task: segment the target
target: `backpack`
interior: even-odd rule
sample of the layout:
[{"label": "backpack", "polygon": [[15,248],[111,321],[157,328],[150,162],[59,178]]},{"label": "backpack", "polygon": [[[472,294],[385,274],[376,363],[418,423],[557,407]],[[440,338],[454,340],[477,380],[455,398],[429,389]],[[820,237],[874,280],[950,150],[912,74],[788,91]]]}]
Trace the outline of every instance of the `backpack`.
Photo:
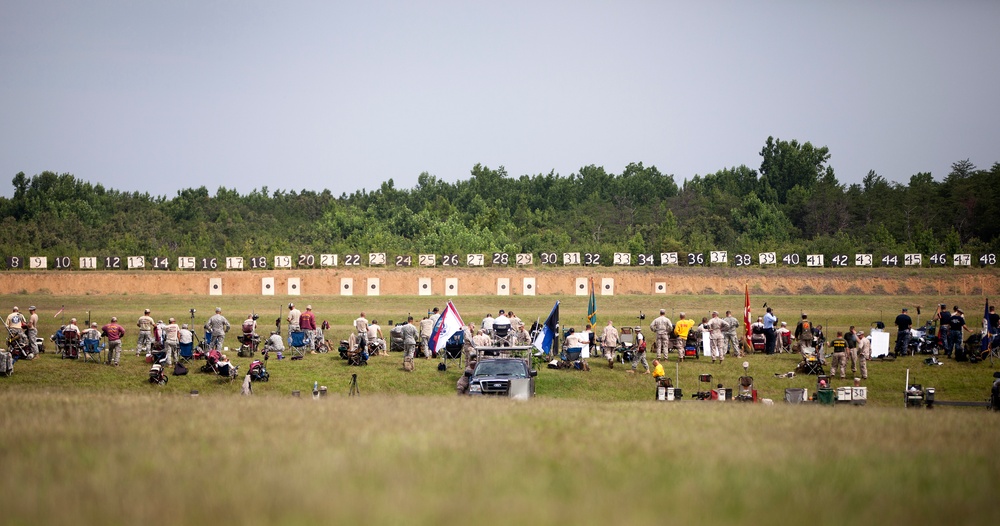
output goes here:
[{"label": "backpack", "polygon": [[243,322],[242,326],[242,330],[244,334],[252,334],[254,327],[254,323],[252,319],[248,319]]},{"label": "backpack", "polygon": [[646,341],[644,338],[639,344],[638,347],[638,352],[644,352],[647,350]]},{"label": "backpack", "polygon": [[188,370],[185,366],[180,363],[176,363],[174,369],[172,373],[175,376],[182,376],[188,374]]},{"label": "backpack", "polygon": [[802,332],[812,334],[812,330],[810,321],[806,320],[805,319],[802,323]]}]

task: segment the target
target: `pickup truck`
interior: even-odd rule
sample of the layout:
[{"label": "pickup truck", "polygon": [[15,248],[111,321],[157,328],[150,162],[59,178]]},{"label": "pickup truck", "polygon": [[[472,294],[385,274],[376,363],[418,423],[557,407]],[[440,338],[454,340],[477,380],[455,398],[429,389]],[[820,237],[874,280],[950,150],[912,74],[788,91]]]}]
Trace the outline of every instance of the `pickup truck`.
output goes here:
[{"label": "pickup truck", "polygon": [[527,399],[535,396],[535,379],[538,371],[530,369],[527,360],[520,358],[496,358],[492,359],[484,359],[477,364],[470,378],[468,392],[470,396],[481,395],[501,396],[519,399]]}]

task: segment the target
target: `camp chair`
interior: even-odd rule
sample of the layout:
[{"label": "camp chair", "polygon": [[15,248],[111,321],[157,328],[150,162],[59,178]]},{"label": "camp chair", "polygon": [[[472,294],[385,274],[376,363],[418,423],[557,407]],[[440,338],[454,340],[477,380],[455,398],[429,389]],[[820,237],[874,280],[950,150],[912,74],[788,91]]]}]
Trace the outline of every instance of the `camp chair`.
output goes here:
[{"label": "camp chair", "polygon": [[824,375],[825,371],[814,347],[802,347],[803,360],[799,366],[805,374],[818,375]]},{"label": "camp chair", "polygon": [[752,376],[744,375],[739,378],[738,383],[738,395],[736,396],[736,400],[743,401],[756,401],[756,390],[754,387]]},{"label": "camp chair", "polygon": [[78,359],[81,342],[80,344],[80,334],[75,331],[67,330],[63,332],[63,342],[61,350],[61,359]]},{"label": "camp chair", "polygon": [[99,339],[84,339],[82,342],[82,350],[84,359],[84,363],[89,360],[98,363],[102,363],[102,351],[105,347]]},{"label": "camp chair", "polygon": [[308,344],[305,331],[290,331],[288,337],[289,348],[294,352],[296,356],[304,357],[306,348],[307,348]]},{"label": "camp chair", "polygon": [[784,399],[786,403],[795,404],[799,404],[805,401],[807,396],[807,390],[804,388],[786,388],[785,390]]},{"label": "camp chair", "polygon": [[494,346],[513,346],[513,337],[514,335],[511,330],[511,326],[508,324],[493,324],[493,342]]},{"label": "camp chair", "polygon": [[193,340],[192,342],[184,343],[179,344],[179,355],[181,361],[188,361],[193,359],[193,353],[194,345]]},{"label": "camp chair", "polygon": [[636,351],[634,348],[635,342],[635,338],[632,327],[621,327],[619,335],[618,357],[621,363],[631,363],[632,359],[632,354]]}]

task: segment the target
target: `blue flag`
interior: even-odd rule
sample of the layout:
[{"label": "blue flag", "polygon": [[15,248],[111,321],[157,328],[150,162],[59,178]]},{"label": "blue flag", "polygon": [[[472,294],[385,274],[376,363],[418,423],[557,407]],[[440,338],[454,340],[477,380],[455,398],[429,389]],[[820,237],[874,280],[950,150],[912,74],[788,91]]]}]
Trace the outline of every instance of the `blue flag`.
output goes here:
[{"label": "blue flag", "polygon": [[983,328],[984,333],[981,343],[981,351],[985,351],[990,348],[993,338],[997,331],[997,328],[992,326],[990,320],[989,303],[987,298],[984,311]]},{"label": "blue flag", "polygon": [[557,333],[557,328],[559,321],[559,306],[560,302],[556,301],[555,305],[541,328],[535,338],[532,345],[536,349],[543,352],[548,355],[552,355],[552,348],[555,337]]}]

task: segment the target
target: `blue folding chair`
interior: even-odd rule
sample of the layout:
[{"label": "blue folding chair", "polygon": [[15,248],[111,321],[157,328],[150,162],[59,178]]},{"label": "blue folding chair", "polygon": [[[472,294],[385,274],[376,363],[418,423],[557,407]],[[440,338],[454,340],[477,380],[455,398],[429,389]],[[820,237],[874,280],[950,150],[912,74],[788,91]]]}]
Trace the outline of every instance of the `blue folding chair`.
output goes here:
[{"label": "blue folding chair", "polygon": [[304,357],[305,351],[308,344],[305,331],[292,331],[289,333],[288,340],[289,346],[296,356],[300,356]]},{"label": "blue folding chair", "polygon": [[180,359],[184,361],[188,361],[193,359],[193,352],[194,346],[193,342],[179,344],[179,351]]},{"label": "blue folding chair", "polygon": [[102,352],[105,347],[99,339],[83,339],[81,351],[83,352],[84,362],[89,360],[98,363],[102,363]]}]

